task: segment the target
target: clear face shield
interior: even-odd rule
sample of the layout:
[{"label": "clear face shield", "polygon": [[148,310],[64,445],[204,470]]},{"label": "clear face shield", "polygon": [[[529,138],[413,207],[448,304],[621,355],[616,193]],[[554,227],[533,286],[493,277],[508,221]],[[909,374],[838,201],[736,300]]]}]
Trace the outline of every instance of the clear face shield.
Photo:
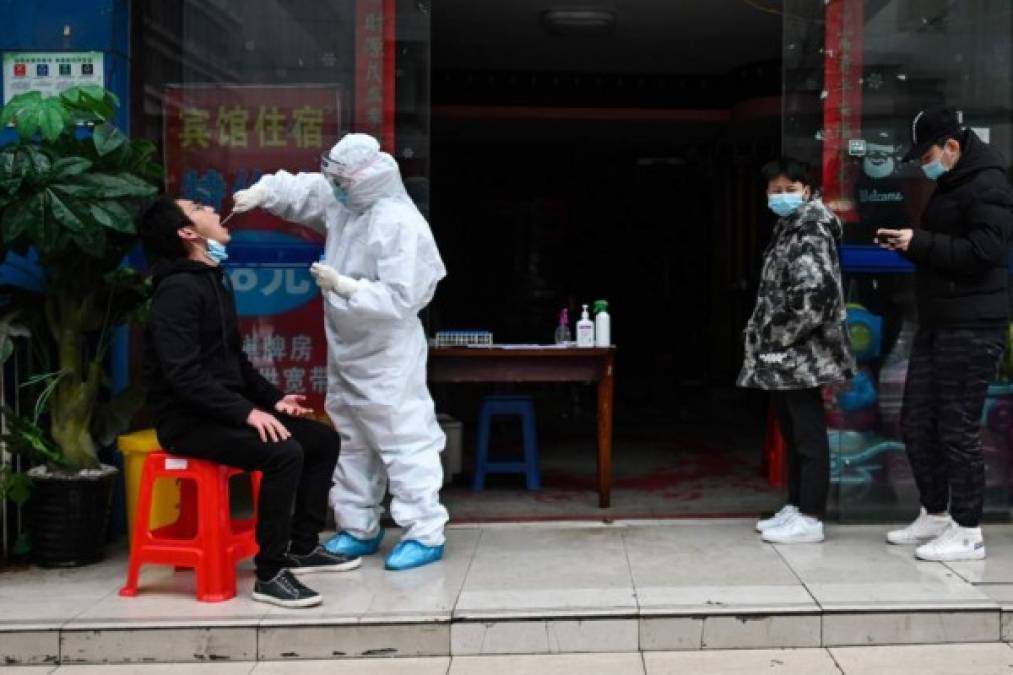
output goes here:
[{"label": "clear face shield", "polygon": [[347,204],[348,198],[348,188],[350,180],[344,173],[343,166],[329,157],[325,152],[320,159],[320,172],[330,184],[334,192],[335,198],[343,204]]}]

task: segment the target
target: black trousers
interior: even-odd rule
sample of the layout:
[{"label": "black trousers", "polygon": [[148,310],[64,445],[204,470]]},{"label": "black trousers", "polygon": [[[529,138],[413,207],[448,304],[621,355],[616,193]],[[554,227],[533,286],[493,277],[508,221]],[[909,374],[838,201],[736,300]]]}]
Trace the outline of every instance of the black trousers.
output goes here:
[{"label": "black trousers", "polygon": [[988,387],[996,376],[998,364],[1008,338],[1006,328],[989,329],[922,329],[915,336],[907,375],[902,416],[902,431],[909,459],[923,505],[930,514],[949,511],[955,522],[964,527],[978,527],[983,509],[985,478],[983,451],[980,434],[980,421]]},{"label": "black trousers", "polygon": [[332,485],[332,477],[339,453],[340,441],[336,432],[329,426],[310,420],[279,416],[279,420],[293,434],[289,439],[278,443],[261,441],[257,431],[251,427],[235,427],[212,422],[196,425],[165,447],[170,452],[181,456],[208,460],[249,471],[256,470],[263,471],[257,514],[256,538],[259,548],[255,563],[258,577],[266,581],[287,565],[286,554],[289,550],[298,554],[309,553],[319,542],[319,534],[325,525],[328,493]]},{"label": "black trousers", "polygon": [[819,517],[824,515],[829,488],[829,443],[821,388],[771,391],[771,396],[781,432],[788,449],[788,503],[797,506],[802,513]]}]

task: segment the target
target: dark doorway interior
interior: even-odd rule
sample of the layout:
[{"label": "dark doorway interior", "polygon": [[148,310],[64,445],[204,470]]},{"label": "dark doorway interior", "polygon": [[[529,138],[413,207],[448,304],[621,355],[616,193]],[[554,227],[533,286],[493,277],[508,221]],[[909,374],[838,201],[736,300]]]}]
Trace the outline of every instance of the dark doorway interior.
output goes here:
[{"label": "dark doorway interior", "polygon": [[[740,332],[750,312],[759,259],[772,222],[765,211],[757,169],[780,149],[781,17],[765,3],[724,0],[703,3],[611,2],[599,9],[597,29],[559,25],[545,13],[554,9],[532,1],[493,4],[451,0],[433,4],[432,223],[451,275],[442,285],[430,318],[434,329],[492,329],[498,342],[551,342],[560,308],[579,318],[580,305],[605,297],[611,305],[614,340],[618,347],[614,514],[634,516],[752,513],[777,502],[759,472],[765,399],[733,388],[740,357]],[[525,390],[538,398],[544,490],[526,494],[520,477],[502,477],[480,495],[471,495],[465,475],[446,494],[456,518],[593,516],[593,409],[589,392],[563,385]],[[488,388],[437,388],[438,406],[469,423],[475,422],[478,399]],[[513,430],[503,427],[495,435],[503,452],[517,445]],[[465,436],[466,462],[470,454],[470,435]]]}]

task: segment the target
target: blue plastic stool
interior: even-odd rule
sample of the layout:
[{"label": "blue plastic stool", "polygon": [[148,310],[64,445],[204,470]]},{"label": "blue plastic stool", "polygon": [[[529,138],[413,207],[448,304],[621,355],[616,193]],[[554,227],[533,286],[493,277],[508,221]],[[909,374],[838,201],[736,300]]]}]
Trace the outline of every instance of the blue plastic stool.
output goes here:
[{"label": "blue plastic stool", "polygon": [[[483,490],[487,473],[521,473],[525,475],[527,490],[540,490],[540,477],[538,444],[536,432],[534,404],[532,398],[525,396],[490,396],[483,399],[478,424],[475,471],[473,486],[474,492]],[[490,431],[492,420],[494,416],[520,416],[522,423],[523,445],[523,461],[489,461]]]}]

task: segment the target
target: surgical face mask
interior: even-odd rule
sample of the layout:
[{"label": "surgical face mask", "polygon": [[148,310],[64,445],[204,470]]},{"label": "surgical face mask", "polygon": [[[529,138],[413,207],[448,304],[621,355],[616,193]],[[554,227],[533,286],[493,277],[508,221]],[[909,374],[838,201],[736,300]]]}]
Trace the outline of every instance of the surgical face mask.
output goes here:
[{"label": "surgical face mask", "polygon": [[217,241],[209,238],[205,238],[207,245],[207,250],[206,254],[209,259],[216,264],[222,264],[229,257],[225,246]]},{"label": "surgical face mask", "polygon": [[343,205],[347,205],[349,197],[346,189],[340,183],[342,172],[341,166],[326,154],[321,156],[321,173],[331,185],[336,200]]},{"label": "surgical face mask", "polygon": [[925,176],[931,180],[937,180],[949,170],[942,164],[941,157],[920,166]]},{"label": "surgical face mask", "polygon": [[349,198],[347,191],[341,186],[333,182],[330,184],[332,185],[333,193],[337,201],[343,205],[347,205]]},{"label": "surgical face mask", "polygon": [[805,199],[802,193],[792,192],[794,193],[786,193],[772,194],[768,195],[768,208],[780,217],[786,217],[792,214],[805,203]]}]

